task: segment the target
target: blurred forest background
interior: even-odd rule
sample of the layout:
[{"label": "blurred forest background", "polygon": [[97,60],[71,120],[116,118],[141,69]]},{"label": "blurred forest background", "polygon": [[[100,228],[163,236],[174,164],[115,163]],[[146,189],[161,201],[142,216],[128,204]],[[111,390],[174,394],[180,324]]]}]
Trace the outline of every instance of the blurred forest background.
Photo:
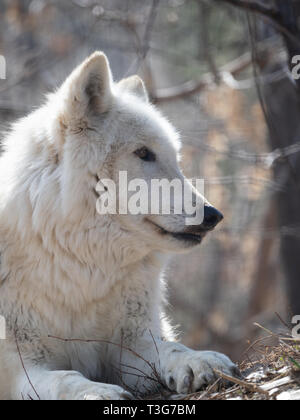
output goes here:
[{"label": "blurred forest background", "polygon": [[0,125],[5,130],[11,121],[29,112],[42,102],[44,94],[57,87],[78,63],[97,48],[108,54],[116,81],[137,72],[145,81],[152,100],[178,128],[182,136],[182,168],[187,177],[205,177],[206,197],[226,216],[221,226],[209,236],[201,247],[189,255],[174,258],[168,270],[170,305],[167,312],[180,328],[183,342],[196,349],[210,348],[225,352],[237,360],[244,357],[242,353],[259,332],[253,325],[255,321],[274,330],[283,327],[276,313],[291,323],[292,314],[300,314],[300,217],[299,88],[290,71],[291,58],[300,50],[299,21],[300,12],[299,1],[290,0],[86,0],[0,0],[0,54],[6,57],[8,78],[0,81]]}]

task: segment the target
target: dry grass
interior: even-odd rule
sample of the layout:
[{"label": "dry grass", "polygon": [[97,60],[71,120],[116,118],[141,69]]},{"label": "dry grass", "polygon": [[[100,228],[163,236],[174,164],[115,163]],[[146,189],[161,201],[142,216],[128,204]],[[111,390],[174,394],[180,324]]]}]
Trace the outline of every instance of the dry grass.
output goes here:
[{"label": "dry grass", "polygon": [[[214,385],[201,392],[183,397],[187,400],[279,400],[283,399],[287,400],[300,399],[300,339],[293,339],[289,333],[285,334],[276,334],[258,325],[265,335],[250,345],[245,353],[245,361],[239,366],[244,376],[243,380],[229,377],[220,372],[216,372],[220,378]],[[221,383],[221,379],[233,382],[229,388],[222,387]]]}]

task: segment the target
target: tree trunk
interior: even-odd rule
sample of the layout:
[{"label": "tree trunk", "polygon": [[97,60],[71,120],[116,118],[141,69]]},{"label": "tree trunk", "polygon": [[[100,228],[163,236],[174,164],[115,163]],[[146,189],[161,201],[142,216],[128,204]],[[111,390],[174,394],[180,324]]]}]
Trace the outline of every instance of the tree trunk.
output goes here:
[{"label": "tree trunk", "polygon": [[[283,267],[286,278],[288,295],[291,309],[293,314],[300,314],[300,152],[284,157],[276,162],[274,169],[275,180],[282,186],[283,191],[279,192],[276,198],[281,236],[281,245],[280,250]],[[269,122],[270,133],[269,142],[272,150],[281,149],[300,142],[300,82],[293,81],[290,76],[278,81],[264,85],[263,90]],[[287,37],[285,39],[289,60],[289,68],[291,65],[291,60],[294,55],[300,55],[300,34],[299,28],[300,6],[298,1],[290,0],[277,0],[277,5],[286,27],[299,39],[299,44]],[[263,68],[263,73],[278,70],[273,68]]]}]

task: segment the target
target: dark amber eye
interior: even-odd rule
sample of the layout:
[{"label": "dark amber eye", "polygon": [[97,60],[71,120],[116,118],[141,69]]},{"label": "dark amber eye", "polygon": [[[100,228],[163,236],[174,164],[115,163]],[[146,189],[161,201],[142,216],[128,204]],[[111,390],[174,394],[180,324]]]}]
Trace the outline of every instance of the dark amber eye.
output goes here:
[{"label": "dark amber eye", "polygon": [[138,157],[144,161],[152,162],[156,160],[156,158],[155,154],[148,149],[149,148],[143,147],[134,152],[134,154],[138,156]]}]

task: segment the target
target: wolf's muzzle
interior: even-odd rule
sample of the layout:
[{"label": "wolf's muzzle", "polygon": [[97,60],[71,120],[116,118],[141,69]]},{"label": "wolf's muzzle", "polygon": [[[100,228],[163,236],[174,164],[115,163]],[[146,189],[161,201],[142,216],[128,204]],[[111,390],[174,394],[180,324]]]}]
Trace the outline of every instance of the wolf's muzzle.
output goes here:
[{"label": "wolf's muzzle", "polygon": [[204,218],[202,224],[189,226],[183,232],[177,233],[171,233],[173,237],[180,240],[184,240],[194,244],[201,243],[203,238],[205,237],[208,232],[212,230],[216,227],[218,223],[222,221],[224,217],[223,217],[222,213],[215,208],[214,207],[205,205],[204,210]]}]

